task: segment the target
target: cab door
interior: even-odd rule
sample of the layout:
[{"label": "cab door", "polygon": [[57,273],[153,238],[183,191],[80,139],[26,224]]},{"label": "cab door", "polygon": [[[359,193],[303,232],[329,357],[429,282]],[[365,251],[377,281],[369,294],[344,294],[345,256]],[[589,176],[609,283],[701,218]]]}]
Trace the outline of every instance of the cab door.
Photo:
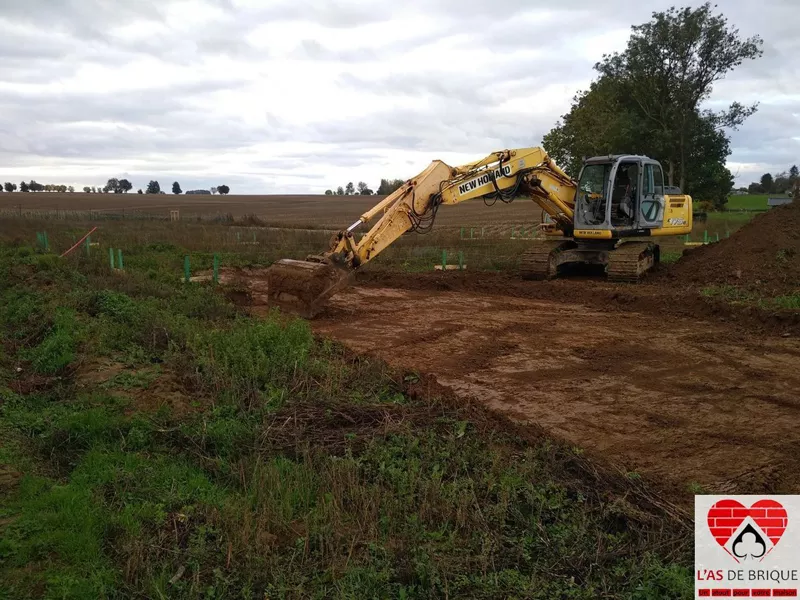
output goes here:
[{"label": "cab door", "polygon": [[656,162],[649,162],[644,164],[642,183],[642,187],[641,200],[639,204],[638,226],[641,228],[652,228],[661,226],[663,222],[665,206],[663,173],[660,165]]}]

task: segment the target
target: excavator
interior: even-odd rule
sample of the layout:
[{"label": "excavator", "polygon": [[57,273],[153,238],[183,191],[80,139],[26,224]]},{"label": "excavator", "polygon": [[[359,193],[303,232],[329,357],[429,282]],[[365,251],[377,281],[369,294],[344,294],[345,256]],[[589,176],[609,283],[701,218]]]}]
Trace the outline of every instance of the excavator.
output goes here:
[{"label": "excavator", "polygon": [[[563,266],[577,263],[602,265],[609,281],[636,282],[659,262],[659,245],[644,238],[688,234],[692,228],[692,198],[674,188],[666,189],[662,167],[658,161],[642,155],[608,155],[584,159],[577,182],[559,168],[542,147],[499,150],[477,161],[456,168],[436,159],[423,171],[379,202],[351,225],[333,236],[328,250],[321,254],[308,256],[305,260],[282,259],[272,264],[267,273],[268,303],[312,319],[322,310],[329,298],[349,283],[356,272],[404,234],[431,231],[440,206],[481,199],[490,206],[498,200],[507,203],[519,198],[531,198],[542,210],[541,239],[534,240],[520,258],[520,274],[523,279],[540,280],[557,277]],[[379,217],[367,232],[357,240],[355,230]]]}]

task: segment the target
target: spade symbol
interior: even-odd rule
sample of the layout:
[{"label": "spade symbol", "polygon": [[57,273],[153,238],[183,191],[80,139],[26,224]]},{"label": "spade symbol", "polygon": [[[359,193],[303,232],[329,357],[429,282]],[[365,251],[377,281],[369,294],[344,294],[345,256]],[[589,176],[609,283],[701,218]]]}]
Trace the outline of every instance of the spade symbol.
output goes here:
[{"label": "spade symbol", "polygon": [[766,552],[766,544],[760,532],[750,524],[747,525],[734,540],[732,547],[733,554],[738,558],[743,559],[749,556],[755,559],[763,557]]}]

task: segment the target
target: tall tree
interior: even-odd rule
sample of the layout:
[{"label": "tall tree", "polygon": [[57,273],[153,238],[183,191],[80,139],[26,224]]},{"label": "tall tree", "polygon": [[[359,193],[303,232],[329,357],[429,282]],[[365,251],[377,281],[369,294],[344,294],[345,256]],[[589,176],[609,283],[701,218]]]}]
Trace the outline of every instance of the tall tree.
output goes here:
[{"label": "tall tree", "polygon": [[25,192],[25,193],[29,192],[29,186],[27,182],[23,181],[20,184],[20,192]]},{"label": "tall tree", "polygon": [[16,184],[15,184],[11,182],[5,182],[4,185],[5,191],[10,193],[15,191],[17,188]]},{"label": "tall tree", "polygon": [[389,195],[395,191],[405,183],[405,181],[401,179],[383,179],[383,177],[380,181],[380,185],[375,193],[378,195]]},{"label": "tall tree", "polygon": [[335,194],[340,196],[345,194],[344,188],[342,186],[338,186]]},{"label": "tall tree", "polygon": [[175,181],[172,185],[172,193],[176,195],[178,195],[182,193],[182,191],[179,182]]},{"label": "tall tree", "polygon": [[789,178],[792,183],[797,180],[800,175],[800,173],[797,166],[795,165],[794,165],[790,168],[789,173]]},{"label": "tall tree", "polygon": [[[690,129],[700,103],[709,98],[715,83],[746,60],[754,59],[762,55],[762,39],[756,36],[741,40],[738,30],[729,26],[723,14],[712,14],[712,5],[707,2],[697,8],[671,8],[663,12],[654,12],[650,22],[634,26],[626,48],[623,52],[605,56],[595,67],[598,72],[620,82],[666,150],[665,156],[671,185],[676,170],[680,187],[684,187],[688,162]],[[728,127],[736,127],[756,110],[757,105],[746,107],[734,102],[728,109],[717,114],[716,118]]]},{"label": "tall tree", "polygon": [[353,195],[355,191],[355,188],[353,183],[352,182],[348,182],[345,187],[345,195]]},{"label": "tall tree", "polygon": [[359,195],[372,195],[372,191],[366,183],[362,181],[359,181],[357,185],[357,190]]},{"label": "tall tree", "polygon": [[226,195],[229,193],[230,189],[228,185],[218,185],[217,188],[218,193],[222,195]]},{"label": "tall tree", "polygon": [[773,190],[774,182],[772,174],[766,173],[761,176],[760,181],[761,186],[763,190],[763,193],[771,193]]},{"label": "tall tree", "polygon": [[83,192],[85,193],[89,193],[91,192],[91,188],[88,186],[84,186],[83,188]]},{"label": "tall tree", "polygon": [[133,188],[132,184],[129,180],[125,179],[120,179],[119,182],[119,189],[122,193],[126,193],[132,189]]},{"label": "tall tree", "polygon": [[327,189],[325,192],[326,197],[327,196],[329,196],[333,195],[333,191],[331,189]]},{"label": "tall tree", "polygon": [[152,180],[148,184],[146,190],[146,194],[157,194],[161,192],[160,186],[158,181]]},{"label": "tall tree", "polygon": [[116,193],[121,193],[120,182],[117,178],[110,178],[107,183],[102,190],[107,193],[111,192]]}]

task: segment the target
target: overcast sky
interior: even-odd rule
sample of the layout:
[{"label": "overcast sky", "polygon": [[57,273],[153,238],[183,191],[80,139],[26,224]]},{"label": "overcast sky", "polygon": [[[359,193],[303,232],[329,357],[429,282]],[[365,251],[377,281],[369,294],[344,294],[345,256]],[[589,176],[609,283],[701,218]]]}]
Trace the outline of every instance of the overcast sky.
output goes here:
[{"label": "overcast sky", "polygon": [[[575,0],[547,3],[516,0],[0,0],[0,180],[101,186],[110,177],[128,177],[137,188],[156,178],[164,189],[177,179],[185,190],[227,183],[233,193],[316,193],[362,179],[375,188],[381,177],[410,177],[437,158],[457,165],[502,148],[535,146],[569,108],[571,97],[593,79],[592,65],[606,52],[624,49],[631,25],[648,21],[652,11],[669,8],[669,1]],[[765,41],[763,58],[743,66],[714,89],[713,104],[760,101],[760,110],[732,137],[734,151],[728,166],[744,185],[766,171],[779,172],[800,161],[800,43],[797,0],[718,0],[719,8],[745,36],[760,34]]]}]

